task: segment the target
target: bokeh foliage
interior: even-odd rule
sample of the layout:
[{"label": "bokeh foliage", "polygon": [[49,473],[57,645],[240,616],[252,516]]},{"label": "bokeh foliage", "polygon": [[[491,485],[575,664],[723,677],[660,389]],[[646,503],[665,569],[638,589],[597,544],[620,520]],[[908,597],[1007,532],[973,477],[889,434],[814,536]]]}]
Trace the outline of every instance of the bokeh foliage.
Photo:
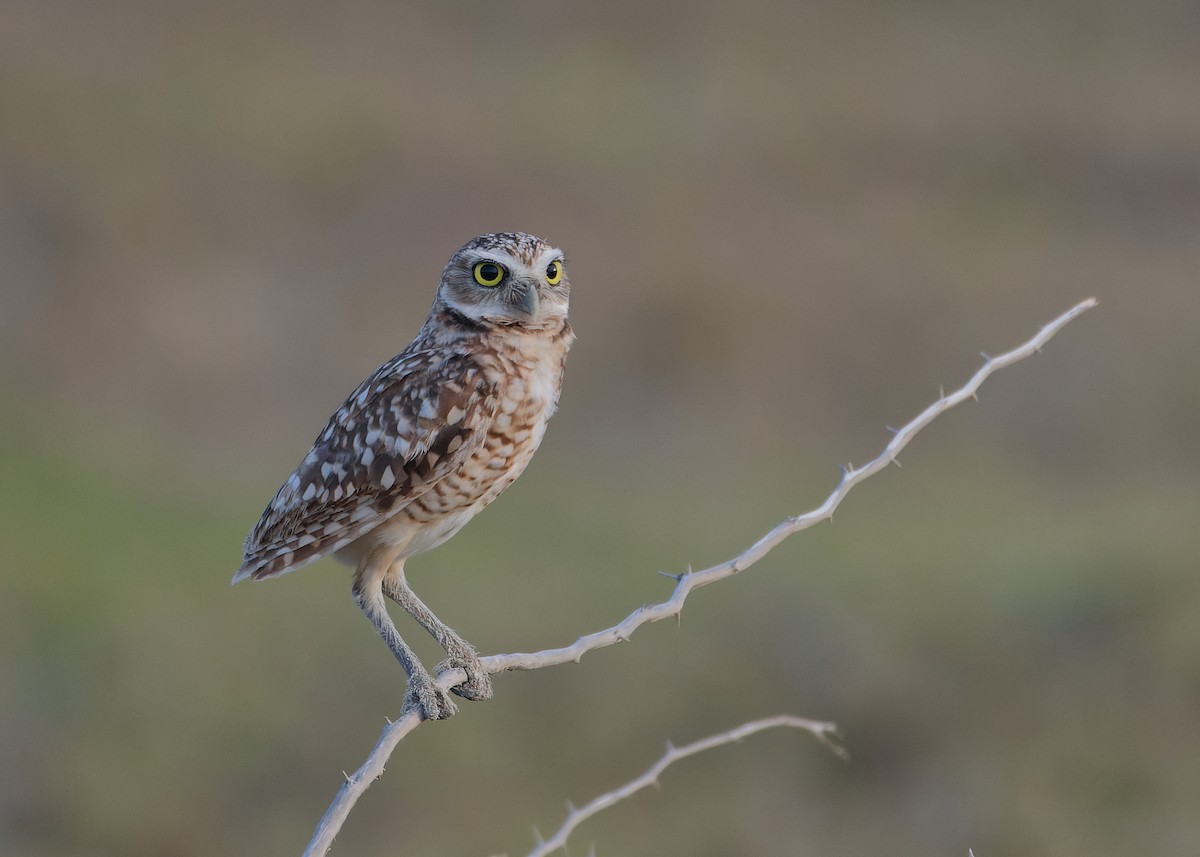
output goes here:
[{"label": "bokeh foliage", "polygon": [[574,850],[668,855],[945,853],[1182,854],[1200,846],[1200,586],[1197,570],[1200,266],[1200,20],[1187,3],[608,3],[158,3],[7,2],[0,33],[0,852],[14,857],[298,853],[338,784],[398,708],[402,675],[349,600],[347,571],[327,563],[274,583],[228,588],[242,536],[344,393],[416,331],[448,253],[481,230],[525,228],[567,249],[578,333],[561,409],[529,474],[454,541],[410,566],[421,596],[487,653],[563,644],[670,592],[656,572],[724,560],[784,516],[816,506],[837,479],[836,462],[873,456],[896,425],[975,369],[978,350],[1001,351],[1085,295],[1102,302],[1036,358],[995,376],[975,403],[946,415],[889,470],[857,489],[832,523],[795,538],[748,574],[693,595],[678,628],[658,625],[575,666],[497,679],[497,697],[406,741],[337,841],[341,854],[521,854],[531,825],[555,826],[565,798],[580,802],[642,770],[668,738],[681,742],[780,710],[841,723],[854,759],[847,766],[792,734],[769,735],[683,763],[653,792],[590,823]]}]

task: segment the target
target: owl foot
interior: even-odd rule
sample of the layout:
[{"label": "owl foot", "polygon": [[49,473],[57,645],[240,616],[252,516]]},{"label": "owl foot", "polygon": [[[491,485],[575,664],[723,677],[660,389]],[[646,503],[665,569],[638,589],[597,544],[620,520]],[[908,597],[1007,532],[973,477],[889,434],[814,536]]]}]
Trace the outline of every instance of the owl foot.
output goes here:
[{"label": "owl foot", "polygon": [[443,690],[435,685],[428,673],[410,676],[402,711],[406,712],[413,708],[419,708],[425,720],[445,720],[457,713],[457,706]]},{"label": "owl foot", "polygon": [[473,652],[464,651],[451,656],[434,670],[435,674],[445,669],[461,668],[468,674],[465,682],[451,688],[451,692],[460,697],[472,701],[479,701],[488,699],[492,697],[493,691],[489,676],[483,667],[478,655]]}]

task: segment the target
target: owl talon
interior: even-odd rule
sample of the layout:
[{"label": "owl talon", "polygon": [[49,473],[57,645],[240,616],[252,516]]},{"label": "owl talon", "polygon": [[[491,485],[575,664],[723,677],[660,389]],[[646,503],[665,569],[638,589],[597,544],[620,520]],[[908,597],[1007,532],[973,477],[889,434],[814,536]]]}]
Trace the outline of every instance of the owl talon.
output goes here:
[{"label": "owl talon", "polygon": [[435,685],[429,675],[422,678],[413,677],[409,681],[403,706],[404,712],[416,707],[420,709],[424,720],[445,720],[457,713],[457,706],[443,690]]},{"label": "owl talon", "polygon": [[452,693],[462,698],[472,701],[479,701],[489,699],[494,695],[489,675],[484,669],[477,655],[468,656],[454,656],[446,660],[435,669],[435,674],[445,669],[461,668],[467,673],[467,679],[462,683],[451,688]]}]

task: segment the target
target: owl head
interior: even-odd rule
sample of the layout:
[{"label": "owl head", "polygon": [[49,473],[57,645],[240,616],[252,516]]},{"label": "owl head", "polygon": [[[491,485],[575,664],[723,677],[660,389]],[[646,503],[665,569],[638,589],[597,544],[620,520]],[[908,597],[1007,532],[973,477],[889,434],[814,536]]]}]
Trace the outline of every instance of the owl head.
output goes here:
[{"label": "owl head", "polygon": [[559,325],[567,317],[570,287],[562,252],[536,237],[524,232],[487,234],[476,237],[453,254],[443,272],[435,306],[439,305],[476,323],[533,329],[542,329]]}]

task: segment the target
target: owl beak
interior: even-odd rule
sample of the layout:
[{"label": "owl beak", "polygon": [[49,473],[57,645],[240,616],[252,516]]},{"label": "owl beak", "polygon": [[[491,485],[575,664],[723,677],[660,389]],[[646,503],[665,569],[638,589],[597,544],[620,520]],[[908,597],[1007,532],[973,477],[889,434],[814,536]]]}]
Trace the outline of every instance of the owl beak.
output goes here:
[{"label": "owl beak", "polygon": [[514,299],[515,305],[526,315],[531,318],[536,318],[538,313],[540,301],[537,286],[531,282],[524,279],[515,284],[516,292]]}]

